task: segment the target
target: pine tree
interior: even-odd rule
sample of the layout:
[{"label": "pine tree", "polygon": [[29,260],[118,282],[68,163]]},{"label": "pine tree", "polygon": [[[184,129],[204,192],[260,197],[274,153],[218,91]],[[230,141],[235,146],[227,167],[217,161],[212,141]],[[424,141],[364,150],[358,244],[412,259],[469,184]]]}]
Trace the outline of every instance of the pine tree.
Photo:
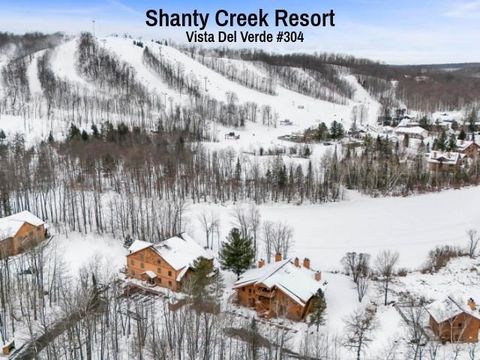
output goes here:
[{"label": "pine tree", "polygon": [[92,124],[91,128],[93,137],[96,138],[100,138],[100,133],[97,126],[94,124]]},{"label": "pine tree", "polygon": [[458,139],[461,140],[465,140],[466,138],[466,133],[464,129],[465,128],[462,128],[458,136]]},{"label": "pine tree", "polygon": [[4,131],[1,129],[0,130],[0,141],[2,141],[6,139],[6,135]]},{"label": "pine tree", "polygon": [[84,129],[81,134],[81,137],[83,141],[88,141],[89,137],[88,133],[87,133]]},{"label": "pine tree", "polygon": [[52,131],[50,131],[48,138],[48,143],[51,144],[55,142]]},{"label": "pine tree", "polygon": [[255,256],[255,252],[250,238],[242,238],[239,229],[233,228],[230,232],[226,242],[222,244],[219,254],[222,269],[230,270],[236,274],[238,279],[245,270],[251,267]]},{"label": "pine tree", "polygon": [[191,274],[189,281],[190,283],[188,287],[189,292],[195,304],[206,303],[212,303],[216,304],[220,303],[223,292],[225,288],[223,278],[219,271],[214,268],[212,261],[202,257],[194,261]]},{"label": "pine tree", "polygon": [[325,297],[322,289],[319,289],[315,295],[312,299],[312,303],[310,319],[310,325],[316,325],[317,330],[318,332],[319,326],[324,324],[325,320],[325,312],[327,307]]},{"label": "pine tree", "polygon": [[457,147],[457,140],[454,134],[452,134],[449,138],[448,145],[447,147],[448,151],[455,151]]},{"label": "pine tree", "polygon": [[81,133],[78,127],[77,127],[73,124],[71,124],[68,135],[68,140],[80,139],[81,135]]}]

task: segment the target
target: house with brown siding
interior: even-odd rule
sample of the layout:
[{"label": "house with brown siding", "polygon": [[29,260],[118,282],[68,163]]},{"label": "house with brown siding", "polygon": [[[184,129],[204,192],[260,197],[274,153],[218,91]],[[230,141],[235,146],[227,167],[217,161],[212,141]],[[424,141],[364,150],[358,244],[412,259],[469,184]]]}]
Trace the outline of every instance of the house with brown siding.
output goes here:
[{"label": "house with brown siding", "polygon": [[478,342],[478,335],[480,328],[480,313],[473,298],[469,298],[458,296],[457,297],[449,296],[444,299],[436,301],[426,307],[429,317],[429,324],[432,331],[438,339],[444,342]]},{"label": "house with brown siding", "polygon": [[139,240],[134,241],[130,247],[127,257],[127,276],[140,280],[145,281],[150,284],[170,289],[176,292],[180,290],[184,282],[188,277],[194,261],[202,257],[213,261],[213,256],[209,250],[206,250],[190,237],[184,233],[155,244]]},{"label": "house with brown siding", "polygon": [[456,151],[457,151],[462,154],[469,158],[475,158],[477,157],[479,153],[480,147],[478,144],[473,141],[461,140],[457,140],[456,147]]},{"label": "house with brown siding", "polygon": [[427,161],[430,171],[441,171],[450,172],[456,170],[465,164],[465,155],[461,153],[457,152],[443,152],[435,150],[429,153]]},{"label": "house with brown siding", "polygon": [[311,308],[312,300],[319,289],[323,289],[324,285],[321,282],[321,272],[310,269],[310,260],[306,257],[301,264],[298,258],[282,260],[281,255],[275,255],[275,262],[266,265],[264,260],[260,260],[257,268],[246,271],[234,285],[237,294],[237,298],[240,305],[253,308],[256,310],[259,316],[270,318],[275,317],[285,317],[297,321],[303,320],[308,314]]},{"label": "house with brown siding", "polygon": [[47,237],[47,226],[45,222],[26,210],[0,219],[0,258],[17,255],[36,245]]}]

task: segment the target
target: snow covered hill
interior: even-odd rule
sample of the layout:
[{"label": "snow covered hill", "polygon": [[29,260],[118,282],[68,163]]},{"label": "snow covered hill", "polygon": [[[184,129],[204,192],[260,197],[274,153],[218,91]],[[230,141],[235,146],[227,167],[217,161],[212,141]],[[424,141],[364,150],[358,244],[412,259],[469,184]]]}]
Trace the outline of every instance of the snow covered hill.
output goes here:
[{"label": "snow covered hill", "polygon": [[[216,119],[204,119],[211,123],[210,132],[218,140],[223,141],[225,132],[240,131],[247,140],[241,142],[241,148],[246,149],[250,148],[250,143],[268,145],[276,142],[279,136],[304,130],[321,122],[328,124],[335,120],[341,122],[347,130],[351,125],[352,113],[360,104],[368,109],[365,124],[374,124],[379,111],[380,106],[356,80],[355,76],[341,75],[354,89],[354,96],[343,105],[321,100],[290,90],[283,86],[277,84],[275,94],[271,95],[242,85],[203,65],[176,48],[152,42],[145,43],[143,47],[135,45],[133,39],[117,37],[96,38],[98,45],[120,61],[122,67],[129,66],[134,70],[135,80],[145,86],[152,95],[156,95],[163,103],[165,112],[171,111],[174,106],[191,104],[192,98],[183,91],[170,87],[162,77],[146,64],[143,58],[144,48],[148,46],[150,51],[159,59],[175,66],[180,75],[197,82],[203,95],[218,102],[226,102],[228,97],[233,95],[233,101],[239,104],[253,103],[257,105],[257,116],[261,116],[261,110],[268,107],[272,121],[269,126],[247,121],[244,128],[235,129],[216,125]],[[31,95],[31,101],[21,106],[28,109],[20,111],[17,103],[0,110],[0,129],[4,129],[11,134],[16,131],[24,133],[30,138],[37,138],[41,134],[52,131],[55,136],[62,137],[70,124],[59,109],[53,109],[51,114],[47,114],[45,108],[45,96],[40,96],[45,90],[39,80],[38,61],[49,50],[42,50],[28,57],[26,76]],[[109,94],[78,71],[78,53],[79,37],[74,37],[55,47],[49,56],[48,65],[54,76],[72,86],[80,94],[88,92],[93,96],[109,98]],[[229,60],[221,59],[235,66],[248,69],[253,75],[265,78],[268,74],[251,62],[235,59]],[[279,121],[288,119],[294,124],[286,128],[279,126]],[[34,118],[35,125],[27,127],[23,124]],[[1,66],[7,64],[9,60],[3,59]],[[103,117],[99,116],[95,122],[100,122]],[[112,119],[122,119],[112,115]],[[48,125],[38,123],[48,121]],[[88,130],[87,123],[82,126]],[[10,96],[5,91],[3,96]],[[228,147],[233,142],[227,142]]]}]

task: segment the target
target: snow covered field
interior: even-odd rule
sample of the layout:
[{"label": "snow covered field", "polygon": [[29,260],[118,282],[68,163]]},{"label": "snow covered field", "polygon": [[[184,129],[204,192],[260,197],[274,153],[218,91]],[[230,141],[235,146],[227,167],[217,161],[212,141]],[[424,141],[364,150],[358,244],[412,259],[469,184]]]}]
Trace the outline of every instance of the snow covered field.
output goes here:
[{"label": "snow covered field", "polygon": [[[293,227],[295,245],[290,256],[309,256],[313,266],[323,270],[340,268],[340,260],[347,251],[367,252],[373,255],[382,250],[390,249],[400,251],[399,265],[413,269],[422,265],[429,250],[438,245],[457,245],[462,246],[466,244],[466,230],[480,227],[477,209],[480,197],[480,188],[474,187],[460,190],[449,190],[437,193],[402,198],[403,197],[373,198],[362,196],[355,192],[348,192],[346,201],[316,205],[263,205],[259,206],[263,220],[283,221]],[[189,226],[199,240],[204,238],[196,220],[201,211],[213,211],[221,217],[222,233],[221,239],[225,237],[232,226],[232,210],[235,206],[207,205],[191,205],[186,215],[191,219]]]}]

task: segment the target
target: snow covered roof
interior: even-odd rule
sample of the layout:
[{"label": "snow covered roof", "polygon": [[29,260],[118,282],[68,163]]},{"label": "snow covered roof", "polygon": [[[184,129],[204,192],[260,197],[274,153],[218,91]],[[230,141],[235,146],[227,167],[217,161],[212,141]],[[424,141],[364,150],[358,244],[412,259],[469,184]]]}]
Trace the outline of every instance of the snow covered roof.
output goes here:
[{"label": "snow covered roof", "polygon": [[153,279],[157,277],[157,275],[155,274],[156,273],[150,270],[148,270],[143,273],[145,274],[151,279]]},{"label": "snow covered roof", "polygon": [[183,232],[183,234],[164,240],[159,243],[155,244],[139,240],[133,242],[129,249],[130,253],[133,253],[150,247],[160,255],[164,261],[165,261],[177,271],[183,269],[178,276],[177,281],[181,280],[187,269],[192,266],[195,260],[201,257],[208,259],[213,259],[212,253],[202,247],[193,239]]},{"label": "snow covered roof", "polygon": [[419,135],[426,137],[428,135],[428,131],[425,129],[419,126],[408,126],[410,127],[404,126],[400,126],[396,128],[395,127],[395,132],[400,134]]},{"label": "snow covered roof", "polygon": [[457,140],[456,146],[458,151],[464,151],[470,146],[473,144],[475,144],[478,148],[478,144],[474,143],[473,141],[461,140]]},{"label": "snow covered roof", "polygon": [[166,261],[176,270],[180,270],[186,266],[191,266],[195,260],[201,257],[208,259],[213,259],[212,253],[201,246],[194,240],[186,234],[184,232],[183,234],[170,238],[159,243],[154,246],[155,249],[162,257]]},{"label": "snow covered roof", "polygon": [[27,211],[23,211],[18,213],[17,213],[0,219],[0,239],[6,239],[15,236],[16,234],[25,223],[31,224],[33,226],[37,227],[43,225],[45,225],[44,221],[40,219],[31,213]]},{"label": "snow covered roof", "polygon": [[308,268],[295,266],[291,260],[283,260],[265,265],[261,268],[257,268],[246,271],[234,285],[234,288],[237,288],[253,284],[263,285],[270,289],[275,288],[279,289],[303,307],[313,295],[323,286],[322,282],[315,280],[315,275],[316,271]]},{"label": "snow covered roof", "polygon": [[439,164],[454,165],[458,164],[459,161],[465,157],[465,155],[457,152],[447,152],[433,151],[429,153],[428,158],[428,162],[430,163]]},{"label": "snow covered roof", "polygon": [[441,323],[445,321],[449,320],[463,313],[468,314],[480,320],[480,314],[479,310],[472,310],[468,305],[469,296],[448,296],[441,300],[437,300],[430,304],[425,307],[427,311],[433,318],[437,323]]},{"label": "snow covered roof", "polygon": [[130,253],[133,253],[144,249],[150,247],[154,245],[152,243],[140,240],[135,240],[132,244],[128,249]]}]

